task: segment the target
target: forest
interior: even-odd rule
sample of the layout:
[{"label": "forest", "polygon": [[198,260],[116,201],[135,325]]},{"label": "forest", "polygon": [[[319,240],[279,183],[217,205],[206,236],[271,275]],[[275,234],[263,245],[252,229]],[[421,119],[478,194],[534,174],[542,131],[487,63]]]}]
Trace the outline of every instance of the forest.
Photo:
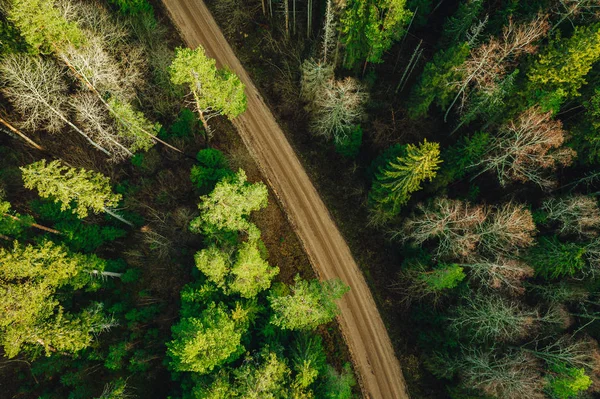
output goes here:
[{"label": "forest", "polygon": [[[365,277],[386,326],[412,398],[586,399],[600,394],[600,16],[599,0],[206,0],[208,6],[233,49],[274,114],[346,240]],[[250,111],[242,79],[210,57],[202,46],[188,48],[160,0],[0,0],[0,397],[53,399],[164,398],[348,399],[361,397],[361,381],[337,321],[339,300],[353,288],[338,279],[319,280],[293,226],[231,121]]]}]

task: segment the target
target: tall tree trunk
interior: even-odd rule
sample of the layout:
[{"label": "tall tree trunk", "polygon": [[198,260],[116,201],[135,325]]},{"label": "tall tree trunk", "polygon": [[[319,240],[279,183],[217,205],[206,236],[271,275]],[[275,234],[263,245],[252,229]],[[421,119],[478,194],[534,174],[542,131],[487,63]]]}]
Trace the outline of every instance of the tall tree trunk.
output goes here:
[{"label": "tall tree trunk", "polygon": [[2,118],[0,116],[0,123],[1,123],[6,126],[9,130],[20,137],[33,147],[39,150],[44,151],[43,147],[42,147],[29,138],[24,134],[14,127],[8,122]]},{"label": "tall tree trunk", "polygon": [[293,2],[293,33],[295,36],[296,32],[296,0],[292,0]]},{"label": "tall tree trunk", "polygon": [[289,0],[284,0],[283,5],[284,5],[285,25],[286,37],[289,38]]},{"label": "tall tree trunk", "polygon": [[[36,223],[31,223],[30,226],[45,231],[55,234],[63,234],[60,231],[50,228],[44,226]],[[17,221],[21,221],[21,219],[13,215],[7,214],[9,213],[4,213],[3,216],[6,217],[10,218]]]},{"label": "tall tree trunk", "polygon": [[312,0],[308,0],[307,15],[307,38],[311,38],[310,37],[312,26]]},{"label": "tall tree trunk", "polygon": [[263,16],[266,16],[266,11],[265,0],[262,0],[262,4],[261,2],[262,6]]},{"label": "tall tree trunk", "polygon": [[107,213],[115,218],[120,221],[132,227],[134,227],[133,223],[132,223],[108,208],[105,207],[103,210]]}]

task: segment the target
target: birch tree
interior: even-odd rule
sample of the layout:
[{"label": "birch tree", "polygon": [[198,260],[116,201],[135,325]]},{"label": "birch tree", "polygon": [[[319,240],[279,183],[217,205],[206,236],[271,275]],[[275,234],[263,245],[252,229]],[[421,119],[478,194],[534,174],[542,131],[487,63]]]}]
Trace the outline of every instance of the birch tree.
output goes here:
[{"label": "birch tree", "polygon": [[516,120],[512,120],[500,128],[498,134],[490,139],[489,150],[482,160],[472,166],[479,168],[482,172],[491,171],[496,173],[500,184],[504,186],[511,182],[526,182],[530,181],[545,189],[551,188],[554,183],[552,179],[546,176],[546,170],[554,170],[560,165],[567,165],[571,164],[576,154],[571,148],[560,148],[565,141],[566,133],[562,128],[561,121],[551,120],[551,113],[542,113],[538,107],[530,108],[519,115]]}]

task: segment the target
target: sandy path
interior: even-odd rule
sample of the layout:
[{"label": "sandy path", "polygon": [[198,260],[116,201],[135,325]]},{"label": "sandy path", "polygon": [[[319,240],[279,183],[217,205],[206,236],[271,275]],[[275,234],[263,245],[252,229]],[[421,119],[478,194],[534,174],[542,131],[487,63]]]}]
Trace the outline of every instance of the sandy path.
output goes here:
[{"label": "sandy path", "polygon": [[188,45],[194,49],[200,43],[206,50],[208,55],[216,59],[219,66],[226,65],[238,75],[246,86],[248,109],[244,114],[235,119],[234,123],[247,147],[259,165],[265,177],[280,200],[306,251],[316,272],[321,279],[340,278],[352,288],[340,302],[341,313],[338,319],[343,334],[350,350],[364,396],[370,399],[404,399],[408,397],[403,376],[388,335],[370,291],[348,247],[278,124],[249,77],[230,47],[203,1],[199,0],[163,0],[167,10]]}]

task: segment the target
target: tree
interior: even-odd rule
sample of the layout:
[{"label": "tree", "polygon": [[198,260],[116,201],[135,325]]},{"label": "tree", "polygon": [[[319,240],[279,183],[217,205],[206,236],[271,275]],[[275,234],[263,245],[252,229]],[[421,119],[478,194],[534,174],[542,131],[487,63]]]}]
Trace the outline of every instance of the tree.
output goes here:
[{"label": "tree", "polygon": [[547,279],[553,279],[565,276],[573,277],[580,272],[585,271],[588,265],[586,261],[586,247],[580,244],[572,242],[563,243],[555,237],[542,237],[539,241],[537,246],[533,247],[528,254],[528,260],[535,269],[537,274]]},{"label": "tree", "polygon": [[198,318],[190,317],[182,319],[179,323],[172,327],[173,340],[167,344],[167,355],[170,359],[170,368],[175,371],[189,371],[201,374],[207,374],[217,367],[235,360],[245,350],[241,343],[242,333],[224,306],[211,303]]},{"label": "tree", "polygon": [[471,29],[483,7],[483,0],[465,0],[460,3],[456,12],[447,18],[444,24],[441,42],[448,45],[461,42],[468,39],[468,32]]},{"label": "tree", "polygon": [[301,88],[300,95],[302,99],[310,104],[308,109],[316,109],[315,104],[317,100],[321,97],[324,90],[329,86],[329,82],[334,79],[334,67],[330,64],[318,62],[311,58],[309,58],[302,63],[301,70]]},{"label": "tree", "polygon": [[483,295],[479,294],[473,297],[467,296],[464,303],[454,308],[448,318],[450,330],[461,336],[474,341],[485,342],[514,342],[527,336],[538,328],[541,322],[558,324],[562,321],[559,315],[551,311],[542,315],[539,309],[527,309],[515,301],[505,299],[496,295]]},{"label": "tree", "polygon": [[481,286],[487,289],[496,290],[506,289],[509,293],[522,294],[526,291],[522,281],[533,276],[534,272],[533,268],[519,260],[500,256],[492,260],[484,258],[476,258],[466,263],[461,263],[460,266],[468,272],[469,280],[475,281]]},{"label": "tree", "polygon": [[35,358],[43,348],[46,355],[59,351],[73,353],[87,347],[92,341],[92,334],[110,326],[100,311],[101,305],[93,306],[78,313],[66,313],[58,300],[58,291],[67,285],[77,290],[90,283],[91,279],[89,272],[90,268],[103,268],[104,262],[94,256],[88,256],[77,254],[71,255],[62,247],[47,241],[35,246],[30,245],[24,246],[15,241],[12,250],[0,249],[0,305],[4,310],[0,316],[0,340],[6,354],[10,359],[25,350]]},{"label": "tree", "polygon": [[553,373],[549,378],[549,389],[553,396],[554,397],[562,399],[574,399],[579,396],[580,392],[588,390],[592,384],[592,380],[586,373],[584,368],[569,367],[563,364],[552,366],[551,369]]},{"label": "tree", "polygon": [[362,127],[359,125],[352,127],[347,135],[339,141],[336,141],[335,146],[336,151],[343,156],[351,159],[356,158],[359,152],[362,141],[363,134]]},{"label": "tree", "polygon": [[399,271],[397,282],[394,286],[394,289],[404,295],[403,301],[410,303],[413,300],[419,301],[428,299],[435,303],[451,290],[457,287],[466,276],[464,272],[464,268],[457,264],[439,264],[430,271],[422,262],[410,262]]},{"label": "tree", "polygon": [[25,187],[37,190],[39,195],[44,198],[51,198],[56,202],[60,202],[62,211],[70,209],[80,218],[86,217],[90,210],[95,213],[106,212],[112,212],[107,208],[116,206],[123,196],[113,193],[110,184],[110,179],[99,173],[83,169],[78,169],[62,165],[59,161],[53,161],[47,164],[44,159],[21,168]]},{"label": "tree", "polygon": [[551,198],[543,203],[541,208],[544,213],[547,220],[558,222],[560,226],[556,233],[563,235],[574,234],[585,237],[592,237],[597,235],[600,227],[600,211],[596,200],[592,197],[579,194],[561,198]]},{"label": "tree", "polygon": [[338,309],[335,300],[339,299],[350,289],[339,280],[332,280],[321,283],[317,280],[307,281],[303,280],[297,275],[295,278],[295,284],[292,288],[292,293],[287,295],[270,295],[269,299],[273,313],[271,323],[285,330],[312,330],[316,328],[320,325],[331,321],[337,315]]},{"label": "tree", "polygon": [[226,252],[221,250],[214,245],[200,251],[195,254],[195,260],[196,266],[202,273],[206,275],[209,281],[210,281],[220,288],[225,289],[226,287],[226,280],[231,271],[231,262],[229,256]]},{"label": "tree", "polygon": [[348,133],[364,116],[364,104],[368,97],[360,83],[355,79],[349,77],[342,80],[329,80],[326,86],[320,91],[316,92],[317,96],[315,103],[315,109],[311,123],[311,129],[315,134],[324,136],[327,140],[332,138],[337,142],[342,141]]},{"label": "tree", "polygon": [[174,84],[187,84],[194,97],[197,112],[209,137],[212,135],[208,123],[210,118],[222,114],[232,119],[244,112],[247,106],[243,83],[234,73],[226,69],[217,69],[215,60],[206,56],[204,49],[200,46],[196,49],[180,48],[176,49],[175,58],[169,68],[171,80]]},{"label": "tree", "polygon": [[264,208],[267,204],[268,192],[266,186],[261,182],[251,184],[246,182],[246,173],[240,169],[235,175],[220,181],[209,195],[200,197],[199,208],[202,214],[191,222],[190,229],[195,232],[202,231],[207,234],[215,233],[220,230],[232,232],[243,231],[249,232],[254,225],[246,219],[251,212]]},{"label": "tree", "polygon": [[271,281],[279,272],[279,267],[271,267],[267,261],[263,259],[258,247],[258,241],[251,241],[242,243],[238,251],[235,261],[231,267],[231,272],[232,280],[229,286],[231,291],[239,294],[245,298],[251,298],[255,296],[260,292],[270,287]]},{"label": "tree", "polygon": [[10,7],[8,13],[8,19],[13,22],[32,49],[45,53],[53,51],[52,46],[57,46],[61,47],[69,43],[76,45],[82,45],[85,41],[85,36],[76,23],[67,21],[61,14],[60,10],[55,7],[53,0],[11,0]]},{"label": "tree", "polygon": [[196,158],[199,164],[192,167],[191,174],[191,180],[201,192],[207,192],[212,190],[217,182],[233,174],[232,170],[229,168],[229,164],[223,153],[220,151],[212,148],[208,148],[199,151]]},{"label": "tree", "polygon": [[340,30],[342,34],[342,41],[346,47],[345,66],[351,68],[361,61],[377,63],[381,63],[384,52],[392,46],[393,42],[400,39],[405,33],[405,27],[412,17],[412,12],[405,8],[405,0],[370,0],[366,1],[356,0],[349,0],[346,5],[345,12],[341,19]]},{"label": "tree", "polygon": [[369,197],[371,203],[377,212],[385,215],[384,219],[389,219],[398,214],[401,207],[407,203],[412,193],[421,189],[421,183],[426,180],[432,180],[435,176],[441,162],[439,158],[439,143],[430,143],[425,140],[419,147],[409,144],[404,147],[401,155],[390,161],[384,167],[380,168],[375,178]]},{"label": "tree", "polygon": [[532,246],[534,242],[533,236],[537,230],[531,213],[525,206],[511,202],[507,202],[500,206],[488,207],[488,215],[484,223],[478,226],[478,232],[480,237],[479,250],[480,252],[492,255],[503,254],[513,255],[518,254],[519,250],[525,248]]},{"label": "tree", "polygon": [[115,4],[119,9],[120,13],[127,15],[133,15],[145,13],[152,13],[153,11],[152,7],[147,0],[110,0],[110,3]]},{"label": "tree", "polygon": [[0,65],[1,78],[4,85],[3,91],[16,109],[25,119],[23,127],[30,129],[45,129],[51,132],[59,132],[66,124],[83,137],[96,148],[110,156],[110,152],[102,147],[70,120],[66,110],[67,105],[67,86],[63,78],[64,74],[53,62],[36,57],[17,55],[10,55],[5,57]]},{"label": "tree", "polygon": [[472,165],[481,169],[482,173],[488,171],[492,171],[496,173],[502,187],[513,181],[524,182],[530,181],[548,190],[555,182],[543,174],[546,169],[554,170],[558,165],[570,165],[576,154],[571,148],[560,148],[565,139],[566,133],[563,129],[560,121],[552,120],[550,113],[542,113],[539,108],[533,107],[520,114],[516,120],[512,120],[500,128],[499,133],[490,140],[489,150],[482,160]]},{"label": "tree", "polygon": [[578,90],[587,83],[585,79],[593,64],[600,60],[600,23],[575,27],[573,34],[568,38],[561,38],[559,33],[551,40],[545,52],[541,54],[531,68],[527,75],[530,83],[530,90],[541,100],[543,108],[557,111],[563,101],[569,98],[580,95]]},{"label": "tree", "polygon": [[242,398],[253,399],[275,399],[284,397],[288,397],[288,380],[290,371],[286,363],[273,352],[264,350],[260,357],[260,363],[253,359],[245,363],[242,367],[235,371],[236,385],[237,394]]}]

